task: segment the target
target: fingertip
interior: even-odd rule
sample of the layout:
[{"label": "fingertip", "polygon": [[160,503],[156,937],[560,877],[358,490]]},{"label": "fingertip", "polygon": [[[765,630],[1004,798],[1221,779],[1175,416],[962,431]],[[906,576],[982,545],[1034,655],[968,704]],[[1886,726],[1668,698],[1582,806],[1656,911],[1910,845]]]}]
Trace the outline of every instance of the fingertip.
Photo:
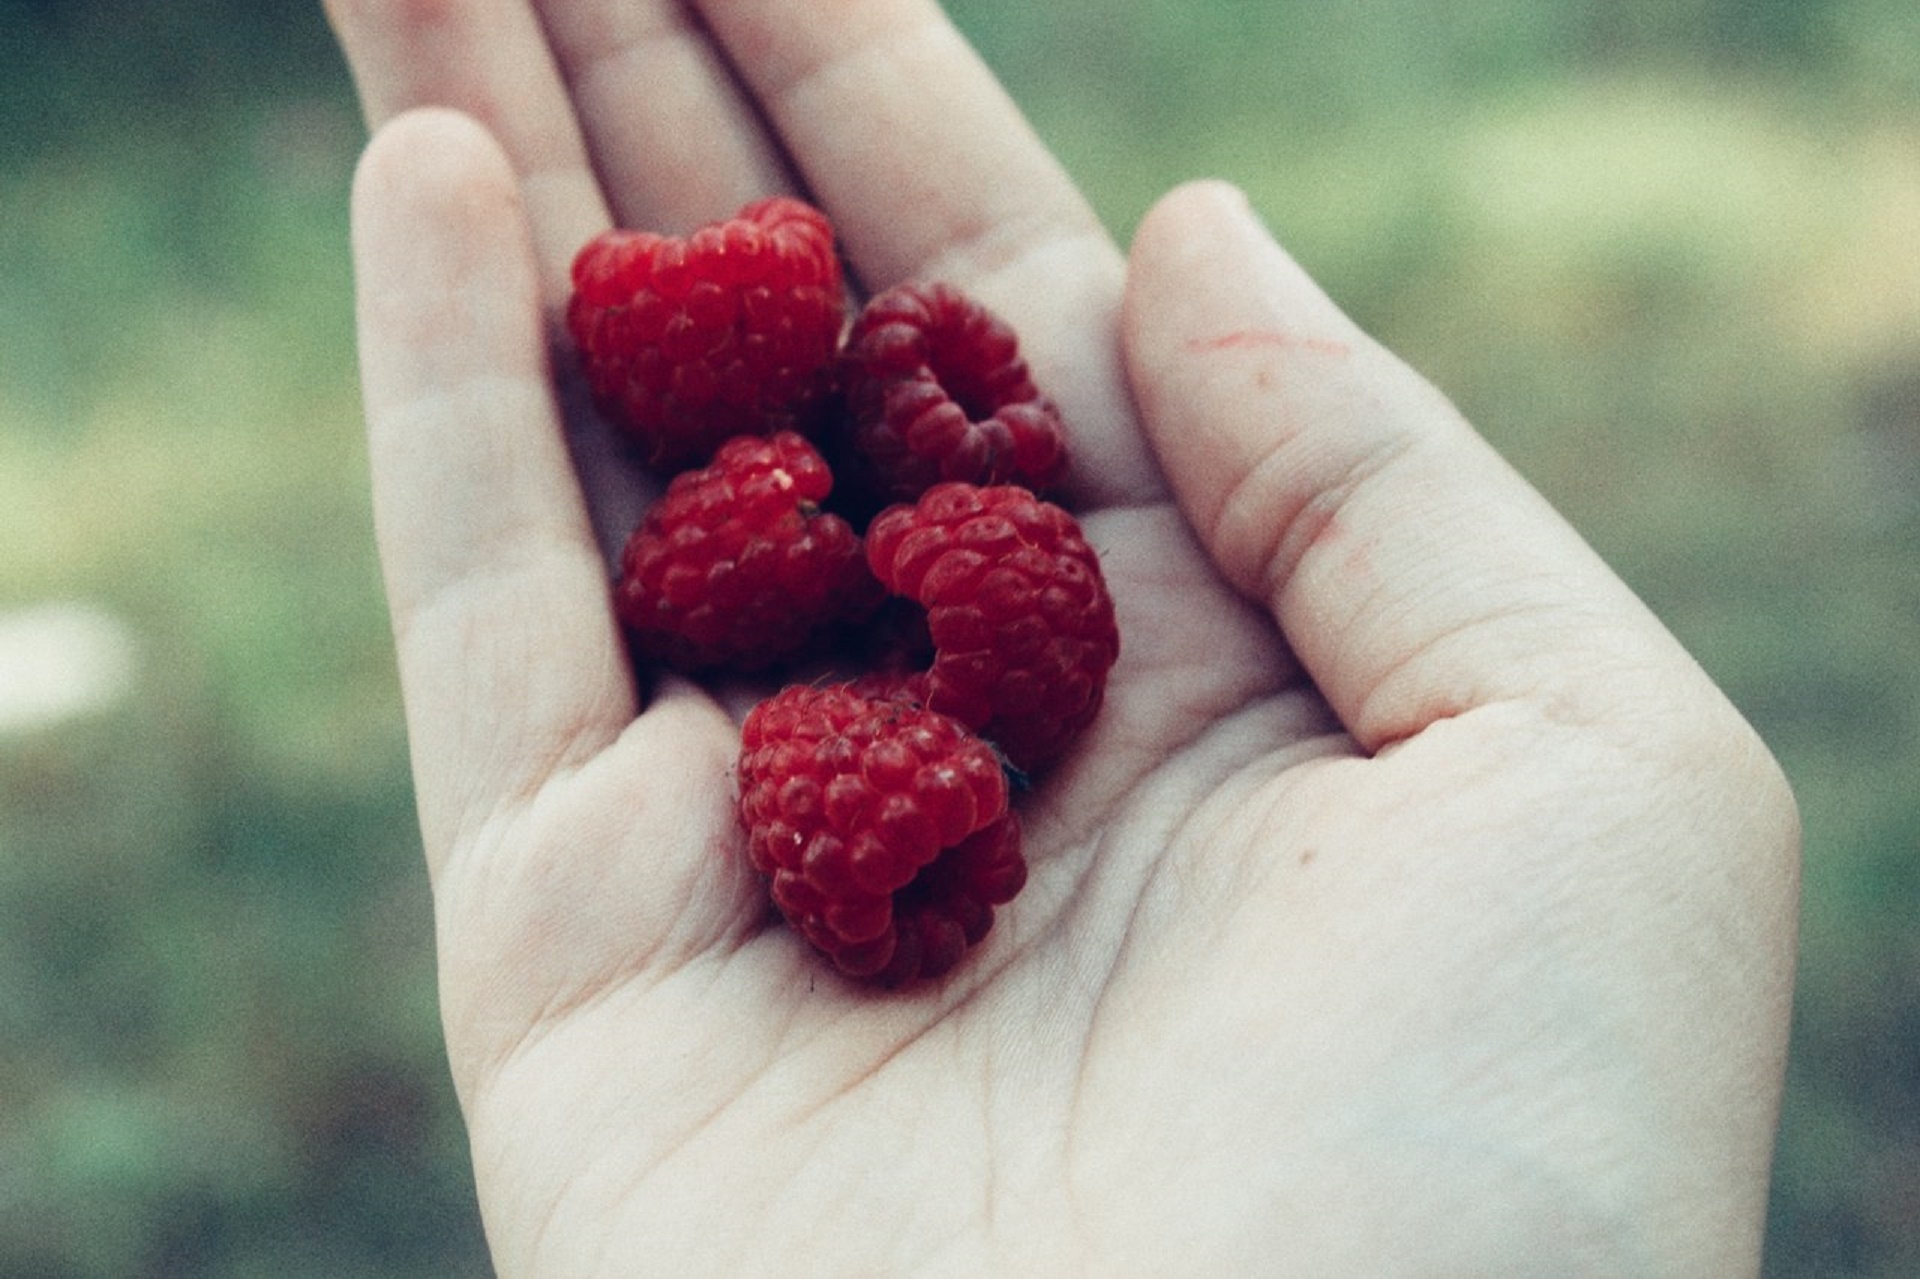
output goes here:
[{"label": "fingertip", "polygon": [[505,152],[489,132],[469,114],[450,108],[434,106],[406,110],[375,130],[356,167],[353,185],[354,206],[357,216],[400,198],[435,207],[457,204],[483,194],[514,199],[518,188]]},{"label": "fingertip", "polygon": [[412,393],[424,381],[473,371],[471,352],[484,349],[489,360],[512,358],[501,372],[539,373],[539,292],[527,218],[517,179],[501,146],[477,120],[451,108],[431,107],[404,111],[375,132],[357,165],[352,196],[352,227],[363,374],[375,399]]},{"label": "fingertip", "polygon": [[1188,243],[1191,234],[1210,222],[1258,222],[1245,191],[1230,181],[1214,178],[1201,178],[1182,183],[1161,196],[1149,209],[1136,230],[1133,246],[1135,254],[1151,254]]},{"label": "fingertip", "polygon": [[1128,284],[1124,313],[1129,341],[1169,334],[1238,310],[1284,308],[1292,324],[1354,336],[1352,323],[1278,241],[1243,189],[1227,180],[1209,178],[1189,181],[1172,189],[1151,207],[1138,226],[1130,249]]},{"label": "fingertip", "polygon": [[1122,313],[1122,340],[1126,369],[1147,435],[1182,509],[1230,582],[1262,600],[1269,590],[1267,524],[1286,512],[1255,509],[1252,521],[1239,519],[1249,479],[1270,474],[1265,465],[1281,445],[1297,441],[1299,462],[1333,465],[1377,432],[1369,406],[1381,390],[1370,342],[1273,237],[1244,192],[1231,182],[1204,178],[1178,186],[1154,204],[1135,234]]},{"label": "fingertip", "polygon": [[1216,295],[1205,279],[1215,270],[1235,267],[1244,271],[1246,225],[1253,217],[1250,204],[1239,187],[1218,178],[1185,182],[1160,197],[1140,220],[1128,249],[1128,264],[1121,310],[1122,345],[1137,393],[1157,386],[1163,348],[1174,331],[1182,329],[1199,293],[1202,304]]}]

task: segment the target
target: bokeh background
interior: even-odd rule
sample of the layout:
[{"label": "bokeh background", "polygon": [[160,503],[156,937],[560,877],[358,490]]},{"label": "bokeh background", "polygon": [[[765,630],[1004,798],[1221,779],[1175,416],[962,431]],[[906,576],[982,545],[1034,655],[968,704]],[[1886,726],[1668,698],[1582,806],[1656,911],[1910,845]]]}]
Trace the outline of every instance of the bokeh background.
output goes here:
[{"label": "bokeh background", "polygon": [[[345,196],[362,129],[317,3],[292,0],[0,0],[0,1276],[484,1274],[465,1147],[438,1042],[428,908],[371,539],[352,350]],[[1808,825],[1803,961],[1766,1256],[1768,1275],[1920,1275],[1920,155],[1920,7],[1907,0],[1382,0],[1361,3],[957,0],[952,9],[1123,238],[1159,191],[1192,175],[1234,178],[1337,299],[1438,382],[1642,593],[1761,728],[1794,779]]]}]

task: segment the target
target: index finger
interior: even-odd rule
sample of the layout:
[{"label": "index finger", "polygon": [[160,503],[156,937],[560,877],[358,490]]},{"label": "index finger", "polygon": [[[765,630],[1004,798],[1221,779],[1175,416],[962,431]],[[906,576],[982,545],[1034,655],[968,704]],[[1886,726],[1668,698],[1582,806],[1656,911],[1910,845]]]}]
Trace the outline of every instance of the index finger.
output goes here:
[{"label": "index finger", "polygon": [[1157,471],[1137,430],[1117,356],[1118,316],[1125,261],[1092,207],[975,51],[933,0],[842,0],[802,5],[789,0],[700,0],[699,7],[743,82],[763,108],[812,195],[832,215],[856,272],[873,289],[911,278],[947,280],[975,295],[1014,325],[1039,384],[1059,402],[1074,437],[1074,496],[1096,505],[1149,500],[1161,492]]}]

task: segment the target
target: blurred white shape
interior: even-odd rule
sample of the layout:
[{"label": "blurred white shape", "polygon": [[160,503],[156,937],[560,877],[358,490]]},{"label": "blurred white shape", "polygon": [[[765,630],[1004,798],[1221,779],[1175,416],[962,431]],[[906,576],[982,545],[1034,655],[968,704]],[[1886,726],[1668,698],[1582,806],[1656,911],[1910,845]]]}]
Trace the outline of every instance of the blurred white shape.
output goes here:
[{"label": "blurred white shape", "polygon": [[105,709],[130,693],[136,666],[134,637],[125,623],[100,605],[79,601],[59,601],[0,614],[0,736],[23,734]]}]

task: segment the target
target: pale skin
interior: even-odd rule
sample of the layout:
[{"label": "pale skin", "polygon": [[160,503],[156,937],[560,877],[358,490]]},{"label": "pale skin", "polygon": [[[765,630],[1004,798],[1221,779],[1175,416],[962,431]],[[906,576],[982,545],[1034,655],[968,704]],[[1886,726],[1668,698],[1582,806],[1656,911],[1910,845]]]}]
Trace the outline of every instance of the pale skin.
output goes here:
[{"label": "pale skin", "polygon": [[[374,133],[355,183],[354,246],[374,500],[434,896],[445,1032],[490,1246],[502,1275],[1741,1274],[1756,1270],[1789,1013],[1799,836],[1789,788],[1750,728],[1656,618],[1425,381],[1353,326],[1224,184],[1179,187],[1148,214],[1124,254],[937,7],[921,0],[329,0]],[[1031,883],[950,979],[885,995],[843,981],[765,913],[763,890],[742,861],[730,774],[744,692],[631,674],[609,611],[607,555],[648,494],[580,399],[554,326],[573,250],[609,223],[683,231],[778,189],[805,194],[833,215],[859,288],[937,277],[971,291],[1010,320],[1073,433],[1070,498],[1104,559],[1124,638],[1104,713],[1070,758],[1025,796]]]}]

